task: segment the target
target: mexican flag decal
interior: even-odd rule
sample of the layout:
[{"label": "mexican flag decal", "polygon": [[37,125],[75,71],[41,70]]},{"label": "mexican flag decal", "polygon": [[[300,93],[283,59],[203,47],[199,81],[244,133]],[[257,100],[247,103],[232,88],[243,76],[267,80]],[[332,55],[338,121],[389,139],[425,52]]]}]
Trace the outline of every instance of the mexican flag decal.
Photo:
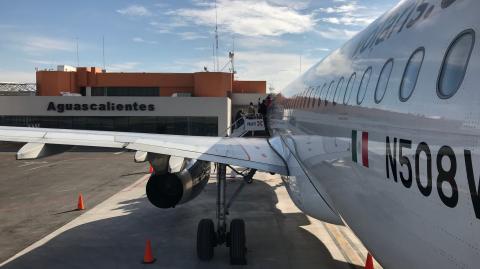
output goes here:
[{"label": "mexican flag decal", "polygon": [[362,163],[364,167],[369,167],[368,154],[368,132],[364,132],[353,130],[352,131],[352,161],[358,163]]}]

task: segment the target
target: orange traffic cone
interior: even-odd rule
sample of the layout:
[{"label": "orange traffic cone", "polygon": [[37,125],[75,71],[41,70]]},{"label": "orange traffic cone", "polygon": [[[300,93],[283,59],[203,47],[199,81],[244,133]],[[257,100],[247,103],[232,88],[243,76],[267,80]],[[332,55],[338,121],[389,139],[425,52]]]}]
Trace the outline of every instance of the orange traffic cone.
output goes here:
[{"label": "orange traffic cone", "polygon": [[80,192],[78,199],[77,206],[77,210],[83,210],[85,209],[83,197],[81,193]]},{"label": "orange traffic cone", "polygon": [[374,269],[373,260],[373,258],[371,254],[369,253],[368,253],[365,266],[365,269]]},{"label": "orange traffic cone", "polygon": [[150,174],[154,172],[154,170],[152,166],[150,164],[149,172]]},{"label": "orange traffic cone", "polygon": [[145,250],[143,261],[144,264],[150,264],[155,262],[157,260],[153,257],[152,253],[151,246],[151,241],[149,240],[147,240]]}]

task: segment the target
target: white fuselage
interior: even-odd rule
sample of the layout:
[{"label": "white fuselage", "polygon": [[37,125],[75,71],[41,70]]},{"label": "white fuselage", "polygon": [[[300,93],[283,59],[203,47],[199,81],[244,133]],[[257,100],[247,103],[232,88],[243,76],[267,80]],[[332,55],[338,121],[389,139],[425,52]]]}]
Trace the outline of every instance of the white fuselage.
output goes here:
[{"label": "white fuselage", "polygon": [[[335,223],[343,222],[350,227],[385,268],[478,268],[480,261],[480,138],[480,50],[474,34],[480,32],[480,0],[430,0],[426,1],[403,1],[342,47],[331,54],[286,88],[276,99],[270,111],[269,127],[276,134],[271,145],[286,159],[291,175],[285,179],[291,197],[301,209],[312,216]],[[473,38],[472,50],[462,52],[469,54],[465,70],[462,53],[446,67],[442,68],[446,54],[455,44],[456,37],[469,46]],[[442,95],[442,89],[456,87],[442,85],[442,72],[445,68],[446,75],[461,76],[459,88],[450,96]],[[390,75],[380,77],[382,69],[391,70]],[[409,85],[413,85],[413,92],[409,93]]]}]

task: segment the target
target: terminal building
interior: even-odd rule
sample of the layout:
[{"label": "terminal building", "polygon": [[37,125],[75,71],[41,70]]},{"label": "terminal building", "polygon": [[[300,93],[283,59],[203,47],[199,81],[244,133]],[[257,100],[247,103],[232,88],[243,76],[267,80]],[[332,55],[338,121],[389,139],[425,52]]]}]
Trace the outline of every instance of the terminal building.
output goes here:
[{"label": "terminal building", "polygon": [[57,70],[36,71],[36,94],[32,96],[0,96],[0,125],[11,126],[117,131],[206,136],[224,136],[232,121],[232,116],[236,110],[247,106],[251,102],[257,104],[258,99],[266,97],[266,81],[236,81],[232,73],[216,72],[176,73],[121,73],[107,72],[99,68],[58,66]]}]

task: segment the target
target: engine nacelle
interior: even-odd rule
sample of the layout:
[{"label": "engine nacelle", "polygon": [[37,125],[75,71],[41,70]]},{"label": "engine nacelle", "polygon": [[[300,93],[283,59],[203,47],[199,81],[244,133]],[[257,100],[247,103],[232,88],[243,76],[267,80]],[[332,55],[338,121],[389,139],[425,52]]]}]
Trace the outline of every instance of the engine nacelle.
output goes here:
[{"label": "engine nacelle", "polygon": [[160,174],[152,173],[147,183],[146,190],[147,197],[152,204],[160,208],[170,208],[189,201],[199,195],[209,181],[211,167],[210,162],[191,160],[186,160],[183,169],[176,173],[170,173]]}]

